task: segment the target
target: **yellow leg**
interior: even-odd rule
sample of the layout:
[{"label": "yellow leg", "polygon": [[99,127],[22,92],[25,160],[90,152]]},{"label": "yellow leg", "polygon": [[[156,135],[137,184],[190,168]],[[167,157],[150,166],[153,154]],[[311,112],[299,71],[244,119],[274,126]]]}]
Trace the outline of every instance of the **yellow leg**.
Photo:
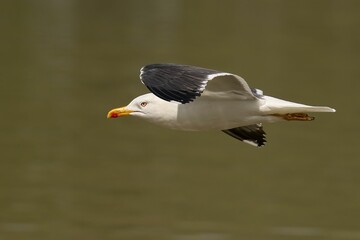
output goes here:
[{"label": "yellow leg", "polygon": [[291,120],[304,121],[311,121],[315,119],[316,118],[308,115],[309,114],[303,113],[290,113],[286,114],[272,114],[275,116],[281,117],[286,120],[291,121]]}]

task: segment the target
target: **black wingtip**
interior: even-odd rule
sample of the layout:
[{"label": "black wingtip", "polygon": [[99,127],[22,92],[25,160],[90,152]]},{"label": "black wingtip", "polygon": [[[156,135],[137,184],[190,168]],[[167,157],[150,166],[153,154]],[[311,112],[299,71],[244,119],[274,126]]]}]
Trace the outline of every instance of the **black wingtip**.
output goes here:
[{"label": "black wingtip", "polygon": [[237,139],[254,146],[261,147],[265,145],[267,141],[266,140],[266,134],[262,127],[262,124],[253,124],[255,125],[251,125],[240,127],[225,130],[221,130],[225,133]]},{"label": "black wingtip", "polygon": [[174,101],[182,103],[188,103],[193,101],[203,93],[208,80],[208,76],[215,73],[218,73],[218,71],[187,65],[165,63],[167,64],[152,64],[142,67],[140,71],[140,78],[143,84],[153,93],[157,96],[167,101]]}]

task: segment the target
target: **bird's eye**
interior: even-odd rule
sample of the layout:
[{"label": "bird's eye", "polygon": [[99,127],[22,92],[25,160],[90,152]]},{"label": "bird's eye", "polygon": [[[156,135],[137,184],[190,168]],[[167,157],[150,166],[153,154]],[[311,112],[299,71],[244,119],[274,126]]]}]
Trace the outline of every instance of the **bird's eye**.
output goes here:
[{"label": "bird's eye", "polygon": [[145,107],[148,103],[146,102],[142,102],[140,103],[141,107]]}]

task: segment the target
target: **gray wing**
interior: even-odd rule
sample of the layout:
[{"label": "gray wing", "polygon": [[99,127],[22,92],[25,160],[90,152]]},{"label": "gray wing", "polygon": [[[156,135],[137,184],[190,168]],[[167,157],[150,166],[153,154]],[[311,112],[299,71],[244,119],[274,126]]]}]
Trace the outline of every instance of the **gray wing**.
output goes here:
[{"label": "gray wing", "polygon": [[203,96],[219,98],[229,98],[252,99],[256,99],[257,95],[255,94],[254,90],[250,89],[246,81],[237,75],[204,68],[186,65],[170,64],[151,64],[143,67],[140,71],[140,78],[143,84],[145,84],[148,89],[157,96],[167,101],[176,101],[182,103],[188,103],[193,101],[196,97]]},{"label": "gray wing", "polygon": [[261,146],[265,145],[266,141],[266,134],[263,129],[261,124],[253,124],[255,125],[251,125],[240,127],[225,130],[221,130],[225,133],[237,139],[245,142],[255,146],[261,147]]}]

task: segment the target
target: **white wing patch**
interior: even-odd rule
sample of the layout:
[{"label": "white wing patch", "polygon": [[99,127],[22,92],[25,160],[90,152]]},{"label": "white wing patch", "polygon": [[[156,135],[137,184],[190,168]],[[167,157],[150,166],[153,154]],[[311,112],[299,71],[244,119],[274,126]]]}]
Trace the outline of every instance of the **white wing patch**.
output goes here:
[{"label": "white wing patch", "polygon": [[220,73],[216,73],[208,75],[207,78],[208,82],[202,95],[211,97],[228,98],[238,98],[243,100],[250,99],[254,99],[256,98],[248,85],[245,80],[238,76],[230,73],[222,72]]},{"label": "white wing patch", "polygon": [[207,80],[211,80],[215,78],[221,76],[223,76],[234,75],[229,73],[223,72],[219,73],[217,73],[208,75],[206,80],[209,81]]}]

